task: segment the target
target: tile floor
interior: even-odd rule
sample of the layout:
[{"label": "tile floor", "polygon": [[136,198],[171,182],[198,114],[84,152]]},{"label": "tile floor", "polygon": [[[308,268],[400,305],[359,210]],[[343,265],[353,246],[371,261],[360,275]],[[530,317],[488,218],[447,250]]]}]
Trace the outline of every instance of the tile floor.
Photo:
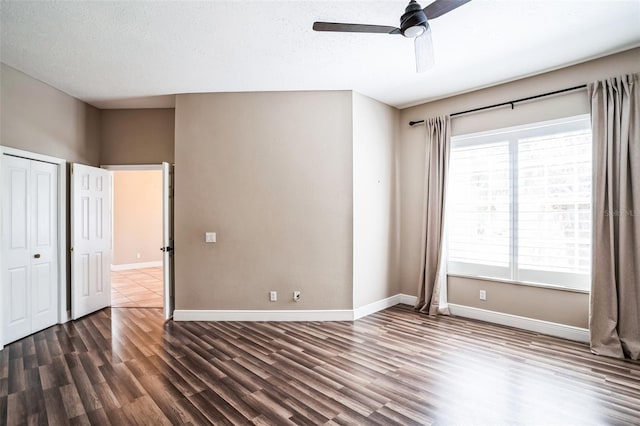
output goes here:
[{"label": "tile floor", "polygon": [[161,308],[163,305],[163,287],[162,276],[163,272],[162,267],[153,267],[149,268],[135,269],[120,271],[111,271],[111,296],[112,300],[111,306],[120,308],[129,307]]}]

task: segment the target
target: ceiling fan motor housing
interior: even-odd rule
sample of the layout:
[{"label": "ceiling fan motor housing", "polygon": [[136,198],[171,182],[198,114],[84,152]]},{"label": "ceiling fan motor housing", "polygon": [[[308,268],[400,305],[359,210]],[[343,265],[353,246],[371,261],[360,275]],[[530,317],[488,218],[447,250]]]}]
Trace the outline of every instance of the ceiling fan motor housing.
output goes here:
[{"label": "ceiling fan motor housing", "polygon": [[413,38],[420,35],[426,31],[428,27],[427,18],[422,8],[415,0],[411,0],[400,19],[400,30],[405,37]]}]

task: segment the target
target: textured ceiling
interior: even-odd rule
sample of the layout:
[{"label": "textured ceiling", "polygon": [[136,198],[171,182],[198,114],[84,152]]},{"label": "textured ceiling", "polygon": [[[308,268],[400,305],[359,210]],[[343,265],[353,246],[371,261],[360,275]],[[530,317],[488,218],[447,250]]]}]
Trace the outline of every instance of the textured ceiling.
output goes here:
[{"label": "textured ceiling", "polygon": [[576,63],[640,45],[640,0],[475,0],[446,15],[431,21],[437,66],[423,74],[415,74],[412,40],[390,35],[320,33],[311,30],[312,22],[317,20],[396,25],[407,0],[380,1],[211,1],[207,2],[105,1],[45,2],[1,1],[1,61],[80,99],[102,108],[171,106],[175,93],[352,89],[399,108]]}]

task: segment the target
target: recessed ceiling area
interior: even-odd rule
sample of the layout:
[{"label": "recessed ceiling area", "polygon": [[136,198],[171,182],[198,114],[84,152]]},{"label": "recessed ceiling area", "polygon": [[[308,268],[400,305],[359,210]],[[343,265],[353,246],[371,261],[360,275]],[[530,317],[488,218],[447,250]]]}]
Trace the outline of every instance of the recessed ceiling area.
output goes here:
[{"label": "recessed ceiling area", "polygon": [[585,61],[640,45],[640,0],[474,0],[443,16],[431,21],[436,66],[424,73],[415,73],[413,41],[396,35],[313,32],[313,21],[346,22],[397,26],[407,0],[362,1],[214,1],[204,2],[104,1],[41,2],[3,1],[1,7],[1,61],[66,93],[100,108],[139,108],[173,106],[175,93],[316,90],[354,90],[393,106],[401,108]]}]

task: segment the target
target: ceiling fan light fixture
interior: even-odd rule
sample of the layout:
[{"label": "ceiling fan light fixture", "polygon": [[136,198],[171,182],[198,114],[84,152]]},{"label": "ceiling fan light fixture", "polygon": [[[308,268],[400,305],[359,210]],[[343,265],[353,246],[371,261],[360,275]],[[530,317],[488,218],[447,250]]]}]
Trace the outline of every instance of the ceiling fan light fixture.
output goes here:
[{"label": "ceiling fan light fixture", "polygon": [[408,38],[414,38],[424,33],[428,27],[427,18],[422,8],[415,0],[411,0],[407,6],[404,13],[400,19],[400,30],[403,35]]},{"label": "ceiling fan light fixture", "polygon": [[404,30],[403,35],[408,38],[414,38],[422,35],[426,30],[425,26],[420,25],[416,25],[408,28]]}]

